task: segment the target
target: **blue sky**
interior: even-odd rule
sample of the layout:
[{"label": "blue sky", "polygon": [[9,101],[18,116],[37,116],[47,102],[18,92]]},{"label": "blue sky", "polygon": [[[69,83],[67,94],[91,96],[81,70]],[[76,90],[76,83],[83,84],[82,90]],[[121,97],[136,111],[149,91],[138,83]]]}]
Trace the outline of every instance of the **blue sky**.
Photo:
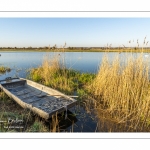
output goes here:
[{"label": "blue sky", "polygon": [[[0,47],[26,47],[33,46],[31,47],[50,46],[54,46],[55,44],[59,47],[63,46],[66,41],[67,47],[71,46],[78,47],[94,47],[105,46],[108,44],[112,44],[112,46],[122,46],[122,44],[126,46],[136,46],[137,38],[139,41],[141,47],[143,42],[146,35],[148,41],[150,38],[150,18],[0,18]],[[132,42],[130,45],[128,42],[130,39]],[[147,45],[150,46],[150,43]]]}]

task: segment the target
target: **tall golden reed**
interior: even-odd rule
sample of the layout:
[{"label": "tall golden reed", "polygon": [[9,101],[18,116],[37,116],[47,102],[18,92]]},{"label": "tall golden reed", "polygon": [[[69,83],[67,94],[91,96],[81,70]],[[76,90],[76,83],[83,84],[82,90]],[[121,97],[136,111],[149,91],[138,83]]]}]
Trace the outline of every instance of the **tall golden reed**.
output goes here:
[{"label": "tall golden reed", "polygon": [[69,69],[68,72],[65,66],[61,61],[62,61],[62,58],[60,54],[56,54],[58,55],[51,56],[47,55],[44,57],[42,65],[37,68],[34,68],[30,70],[30,72],[29,77],[33,80],[37,82],[39,82],[43,84],[59,90],[66,93],[67,94],[72,92],[73,91],[73,87],[71,79],[70,80]]},{"label": "tall golden reed", "polygon": [[42,68],[41,71],[40,68],[38,69],[42,72],[39,74],[41,75],[44,80],[45,78],[45,84],[48,85],[51,81],[52,78],[56,72],[60,69],[59,58],[58,56],[55,56],[51,58],[48,58],[51,56],[46,55],[44,58],[44,60],[42,64]]},{"label": "tall golden reed", "polygon": [[108,119],[118,124],[124,124],[126,130],[131,131],[142,131],[149,126],[150,122],[150,111],[149,113],[150,105],[150,93],[149,72],[149,68],[148,61],[144,58],[142,52],[139,56],[135,56],[131,55],[126,57],[125,61],[120,60],[119,56],[116,56],[114,60],[111,62],[106,54],[103,59],[97,75],[93,82],[88,88],[89,91],[93,96],[96,100],[96,108],[99,118],[103,118]]},{"label": "tall golden reed", "polygon": [[37,68],[34,68],[30,70],[31,74],[30,72],[30,76],[32,75],[33,80],[37,81],[41,81],[41,79],[44,83],[44,84],[48,85],[51,81],[51,80],[54,75],[60,68],[59,60],[58,56],[56,56],[50,57],[49,55],[45,55],[43,59],[42,65]]}]

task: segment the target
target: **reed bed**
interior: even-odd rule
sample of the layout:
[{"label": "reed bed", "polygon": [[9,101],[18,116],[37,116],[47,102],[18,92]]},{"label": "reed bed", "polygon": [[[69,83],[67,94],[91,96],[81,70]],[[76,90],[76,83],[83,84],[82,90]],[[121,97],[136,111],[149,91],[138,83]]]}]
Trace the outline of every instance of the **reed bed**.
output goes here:
[{"label": "reed bed", "polygon": [[68,76],[68,72],[64,69],[61,68],[63,68],[61,64],[60,65],[60,60],[59,56],[55,56],[51,57],[47,55],[47,56],[44,57],[42,65],[37,68],[34,68],[30,70],[30,75],[29,75],[31,79],[37,82],[39,82],[47,86],[49,86],[56,89],[56,88],[62,91],[67,91],[69,93],[71,92],[73,87],[69,86],[69,84],[70,80],[67,80]]},{"label": "reed bed", "polygon": [[[146,131],[150,129],[150,101],[150,91],[149,72],[150,70],[148,62],[143,56],[142,52],[141,55],[136,57],[131,54],[129,57],[128,55],[123,63],[117,55],[114,60],[110,60],[106,54],[103,59],[96,77],[91,84],[87,87],[90,94],[95,101],[95,107],[96,113],[100,119],[100,122],[104,121],[105,123],[109,124],[110,129],[106,128],[108,132],[111,128],[111,131]],[[113,128],[112,123],[113,123],[115,128]],[[117,129],[116,127],[117,124]]]}]

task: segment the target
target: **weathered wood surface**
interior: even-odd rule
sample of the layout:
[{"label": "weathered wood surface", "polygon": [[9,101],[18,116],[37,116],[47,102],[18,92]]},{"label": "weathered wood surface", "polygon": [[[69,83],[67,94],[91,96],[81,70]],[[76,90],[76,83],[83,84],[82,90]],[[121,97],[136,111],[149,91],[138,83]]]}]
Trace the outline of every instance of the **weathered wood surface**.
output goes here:
[{"label": "weathered wood surface", "polygon": [[0,86],[3,91],[10,97],[14,99],[18,104],[24,108],[28,108],[39,115],[40,116],[46,119],[50,118],[51,116],[57,112],[59,113],[64,111],[72,107],[76,104],[77,100],[62,93],[58,91],[53,89],[37,83],[26,79],[20,78],[18,79],[10,80],[6,81],[4,80],[0,82]]}]

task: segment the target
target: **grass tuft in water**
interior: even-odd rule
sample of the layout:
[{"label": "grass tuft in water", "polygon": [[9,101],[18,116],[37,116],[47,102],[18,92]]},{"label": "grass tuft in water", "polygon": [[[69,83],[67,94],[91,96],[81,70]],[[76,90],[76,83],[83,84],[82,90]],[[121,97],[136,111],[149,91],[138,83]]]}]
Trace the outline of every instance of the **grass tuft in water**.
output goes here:
[{"label": "grass tuft in water", "polygon": [[0,66],[0,73],[4,73],[9,72],[12,70],[8,67],[2,66]]}]

